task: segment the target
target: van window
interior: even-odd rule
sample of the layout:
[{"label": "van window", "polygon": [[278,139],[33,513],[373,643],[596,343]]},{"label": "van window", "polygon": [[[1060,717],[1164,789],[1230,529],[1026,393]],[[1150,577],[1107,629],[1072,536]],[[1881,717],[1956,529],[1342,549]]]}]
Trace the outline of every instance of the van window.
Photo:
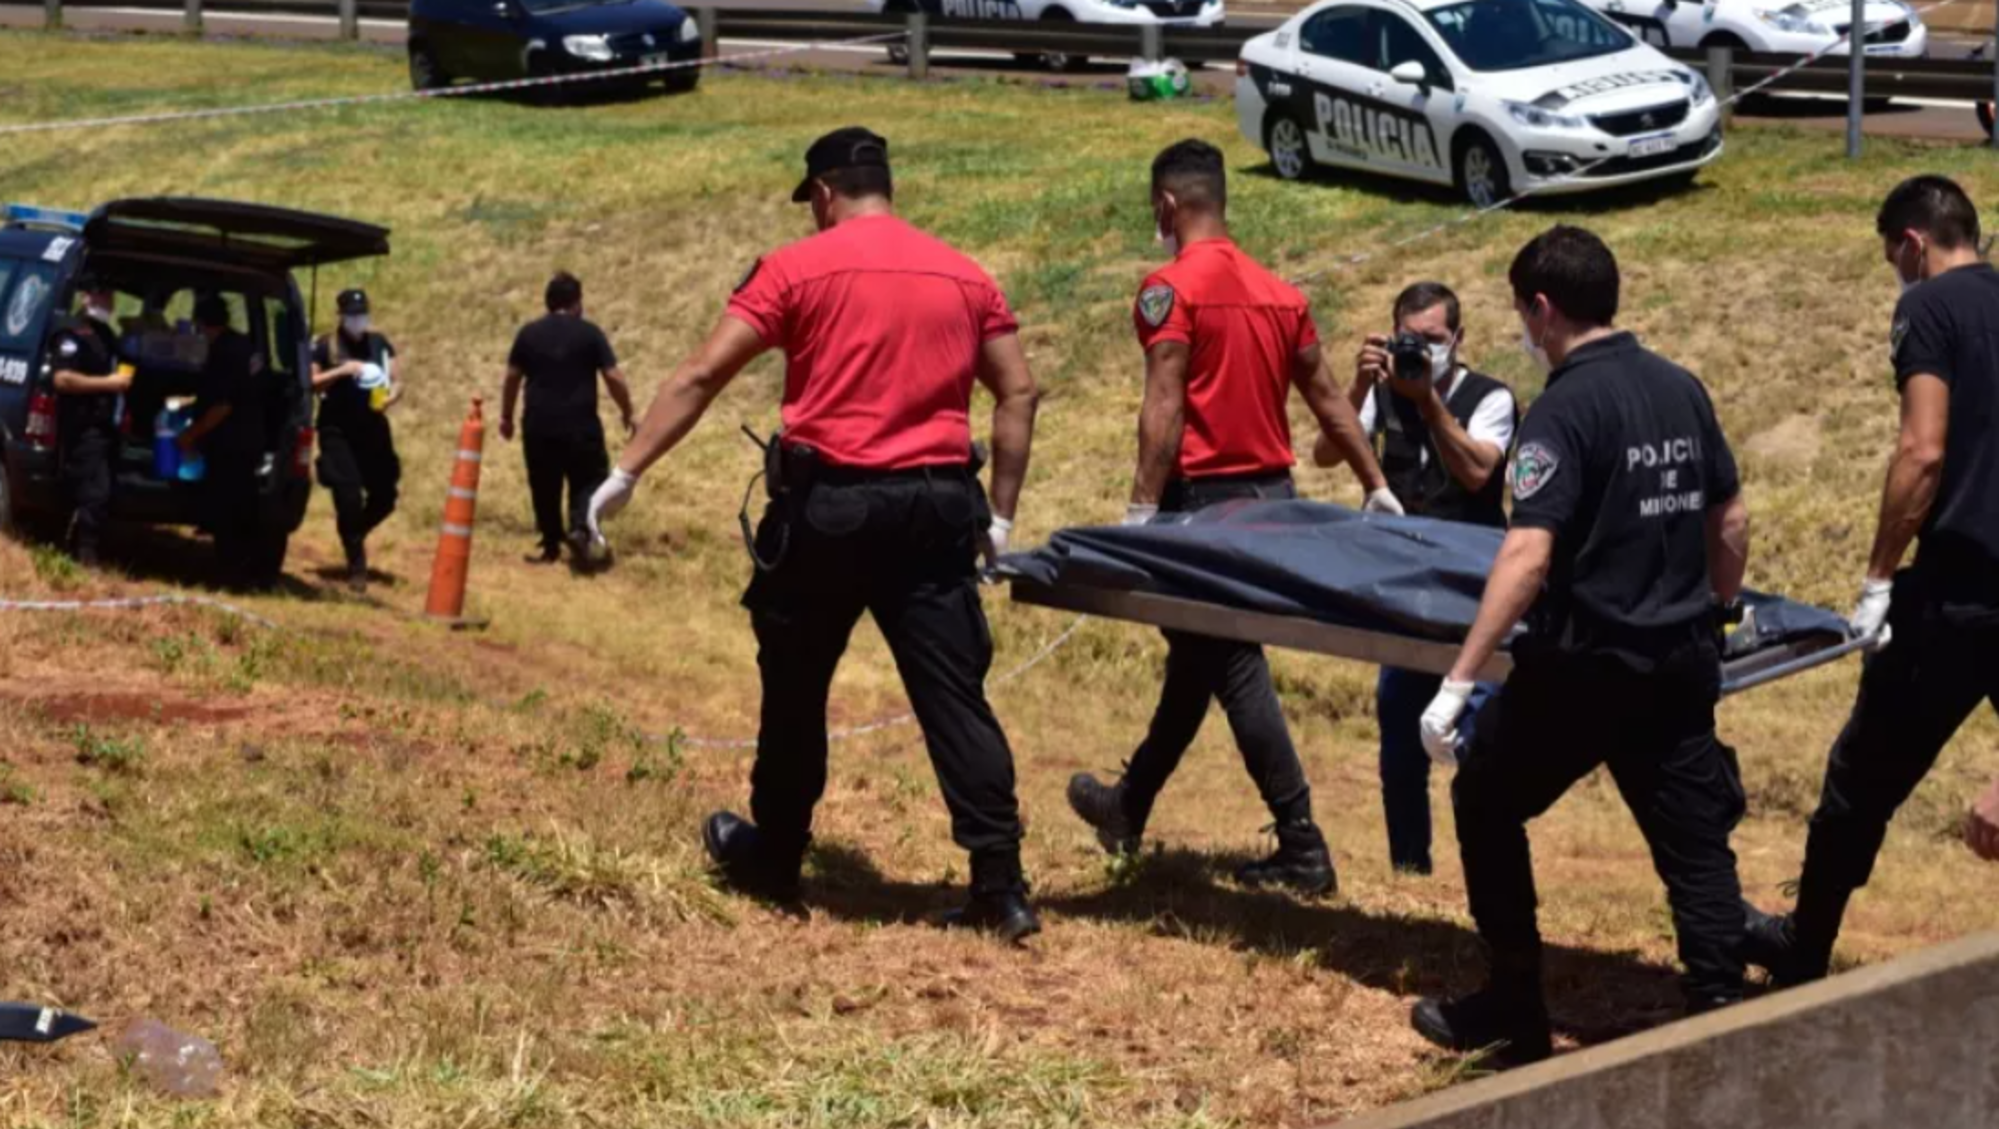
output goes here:
[{"label": "van window", "polygon": [[272,297],[264,299],[265,312],[267,365],[270,369],[284,375],[293,375],[299,354],[299,339],[289,305],[284,299]]},{"label": "van window", "polygon": [[0,294],[4,294],[4,301],[0,301],[0,347],[24,350],[39,346],[44,316],[53,294],[54,266],[0,261],[0,272],[14,277],[0,276]]}]

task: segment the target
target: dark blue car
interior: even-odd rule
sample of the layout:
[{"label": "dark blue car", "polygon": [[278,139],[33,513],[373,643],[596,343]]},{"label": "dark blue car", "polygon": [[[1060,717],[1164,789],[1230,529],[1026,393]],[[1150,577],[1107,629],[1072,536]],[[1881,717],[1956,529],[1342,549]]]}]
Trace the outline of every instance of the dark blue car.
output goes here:
[{"label": "dark blue car", "polygon": [[[702,46],[699,26],[689,14],[665,0],[413,0],[409,17],[408,56],[412,85],[418,89],[438,89],[460,80],[491,81],[623,70],[643,65],[698,60]],[[696,86],[700,68],[692,66],[575,85],[579,92],[659,80],[670,90],[687,91]]]}]

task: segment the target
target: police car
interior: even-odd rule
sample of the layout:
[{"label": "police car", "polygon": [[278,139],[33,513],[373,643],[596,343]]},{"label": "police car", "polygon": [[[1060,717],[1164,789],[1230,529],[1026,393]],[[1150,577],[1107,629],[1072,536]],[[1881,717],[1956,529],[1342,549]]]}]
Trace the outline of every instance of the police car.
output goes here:
[{"label": "police car", "polygon": [[[1724,46],[1761,52],[1803,55],[1823,51],[1836,55],[1847,55],[1850,45],[1843,39],[1851,25],[1852,4],[1847,0],[1705,0],[1584,0],[1589,6],[1633,30],[1643,40],[1658,47],[1697,48]],[[1868,0],[1864,8],[1864,51],[1869,56],[1917,58],[1927,56],[1927,29],[1915,9],[1899,0]]]},{"label": "police car", "polygon": [[1298,180],[1323,165],[1353,168],[1456,187],[1477,206],[1491,206],[1519,192],[1578,192],[1661,178],[1688,179],[1723,152],[1718,103],[1704,78],[1575,0],[1324,0],[1244,46],[1237,67],[1236,103],[1241,132],[1268,152],[1280,177]]},{"label": "police car", "polygon": [[[1165,27],[1205,28],[1220,25],[1225,17],[1225,0],[869,0],[869,9],[877,13],[904,14],[920,11],[938,19],[1006,20],[1037,21],[1050,24],[1078,23],[1132,26],[1155,24]],[[1037,61],[1055,70],[1072,70],[1087,61],[1086,57],[1060,52],[1019,55],[1023,61]],[[907,47],[899,45],[889,48],[890,59],[899,63],[907,60]]]}]

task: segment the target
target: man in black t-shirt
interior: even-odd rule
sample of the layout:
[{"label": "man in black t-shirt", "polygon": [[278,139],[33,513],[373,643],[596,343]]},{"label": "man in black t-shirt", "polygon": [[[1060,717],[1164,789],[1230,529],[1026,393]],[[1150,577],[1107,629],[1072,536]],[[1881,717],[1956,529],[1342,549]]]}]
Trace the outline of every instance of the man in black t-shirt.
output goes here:
[{"label": "man in black t-shirt", "polygon": [[109,323],[113,315],[115,290],[92,278],[79,286],[84,308],[58,329],[51,343],[53,385],[60,398],[59,435],[62,452],[61,470],[74,509],[68,535],[69,549],[80,565],[96,566],[101,536],[108,519],[118,441],[119,396],[131,389],[132,370],[120,368],[115,350],[116,336]]},{"label": "man in black t-shirt", "polygon": [[1748,555],[1748,520],[1735,463],[1701,382],[1613,327],[1619,296],[1618,268],[1609,249],[1589,231],[1559,225],[1527,244],[1509,272],[1528,353],[1551,368],[1546,390],[1525,416],[1511,473],[1515,508],[1473,627],[1449,677],[1421,722],[1425,747],[1441,761],[1454,757],[1455,729],[1476,676],[1524,617],[1528,631],[1511,645],[1515,669],[1483,714],[1452,791],[1470,909],[1492,960],[1488,986],[1459,1000],[1421,1000],[1412,1017],[1418,1031],[1443,1046],[1466,1051],[1499,1044],[1502,1062],[1532,1061],[1550,1054],[1550,1032],[1541,987],[1541,947],[1526,825],[1599,765],[1606,765],[1650,846],[1674,915],[1689,1011],[1703,1011],[1741,998],[1741,891],[1729,838],[1745,804],[1734,753],[1716,740],[1714,714],[1720,687],[1717,605],[1736,600]]},{"label": "man in black t-shirt", "polygon": [[[619,411],[627,435],[633,430],[633,409],[628,385],[605,333],[583,316],[581,282],[562,271],[547,286],[545,299],[548,315],[520,329],[509,355],[500,428],[502,439],[513,439],[515,412],[522,384],[526,384],[526,405],[521,424],[527,470],[541,548],[526,559],[534,563],[556,563],[566,540],[578,565],[586,564],[590,540],[587,511],[591,495],[609,475],[609,460],[596,397],[600,375]],[[563,495],[568,490],[568,520],[564,520]]]},{"label": "man in black t-shirt", "polygon": [[368,573],[365,538],[395,511],[401,470],[386,412],[402,397],[400,362],[388,338],[372,330],[370,301],[364,291],[352,288],[338,295],[339,328],[315,342],[312,357],[312,384],[322,397],[318,418],[320,453],[317,466],[320,481],[332,494],[351,589],[365,592]]},{"label": "man in black t-shirt", "polygon": [[267,536],[258,487],[258,473],[270,445],[266,363],[249,337],[231,327],[230,306],[222,296],[210,294],[198,299],[194,311],[195,326],[209,344],[191,424],[178,439],[183,452],[199,451],[205,463],[203,482],[205,522],[214,539],[218,577],[228,586],[264,586],[276,580],[281,558],[275,557],[273,539]]},{"label": "man in black t-shirt", "polygon": [[[1919,175],[1890,192],[1876,218],[1885,253],[1905,291],[1895,311],[1889,345],[1900,401],[1900,437],[1889,462],[1877,529],[1852,626],[1855,636],[1875,639],[1850,718],[1832,748],[1819,806],[1812,817],[1795,912],[1782,918],[1751,914],[1749,956],[1785,985],[1824,977],[1849,897],[1868,880],[1891,817],[1933,766],[1942,749],[1982,701],[1999,707],[1999,441],[1992,430],[1999,415],[1999,274],[1979,256],[1981,233],[1976,209],[1958,184],[1941,177]],[[1995,812],[1990,794],[1974,812],[1968,834],[1979,853],[1994,853],[1985,827]],[[1901,567],[1912,541],[1918,547],[1911,567]]]}]

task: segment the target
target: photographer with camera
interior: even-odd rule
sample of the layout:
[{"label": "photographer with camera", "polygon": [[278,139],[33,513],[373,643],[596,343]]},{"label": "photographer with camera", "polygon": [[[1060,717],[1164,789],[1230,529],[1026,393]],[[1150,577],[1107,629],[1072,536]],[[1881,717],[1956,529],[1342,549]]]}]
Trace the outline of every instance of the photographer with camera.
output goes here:
[{"label": "photographer with camera", "polygon": [[[1419,282],[1403,290],[1393,305],[1394,336],[1369,335],[1361,349],[1350,398],[1378,454],[1390,487],[1409,514],[1505,528],[1503,466],[1519,419],[1516,397],[1506,385],[1461,366],[1456,355],[1463,342],[1459,299],[1448,287],[1436,282]],[[1384,666],[1377,687],[1381,779],[1392,866],[1401,872],[1431,873],[1430,762],[1420,738],[1420,716],[1441,687],[1441,676]],[[1461,736],[1471,733],[1476,712],[1495,687],[1483,683],[1475,688],[1460,727]],[[1319,466],[1337,465],[1345,460],[1323,437],[1313,452]]]}]

